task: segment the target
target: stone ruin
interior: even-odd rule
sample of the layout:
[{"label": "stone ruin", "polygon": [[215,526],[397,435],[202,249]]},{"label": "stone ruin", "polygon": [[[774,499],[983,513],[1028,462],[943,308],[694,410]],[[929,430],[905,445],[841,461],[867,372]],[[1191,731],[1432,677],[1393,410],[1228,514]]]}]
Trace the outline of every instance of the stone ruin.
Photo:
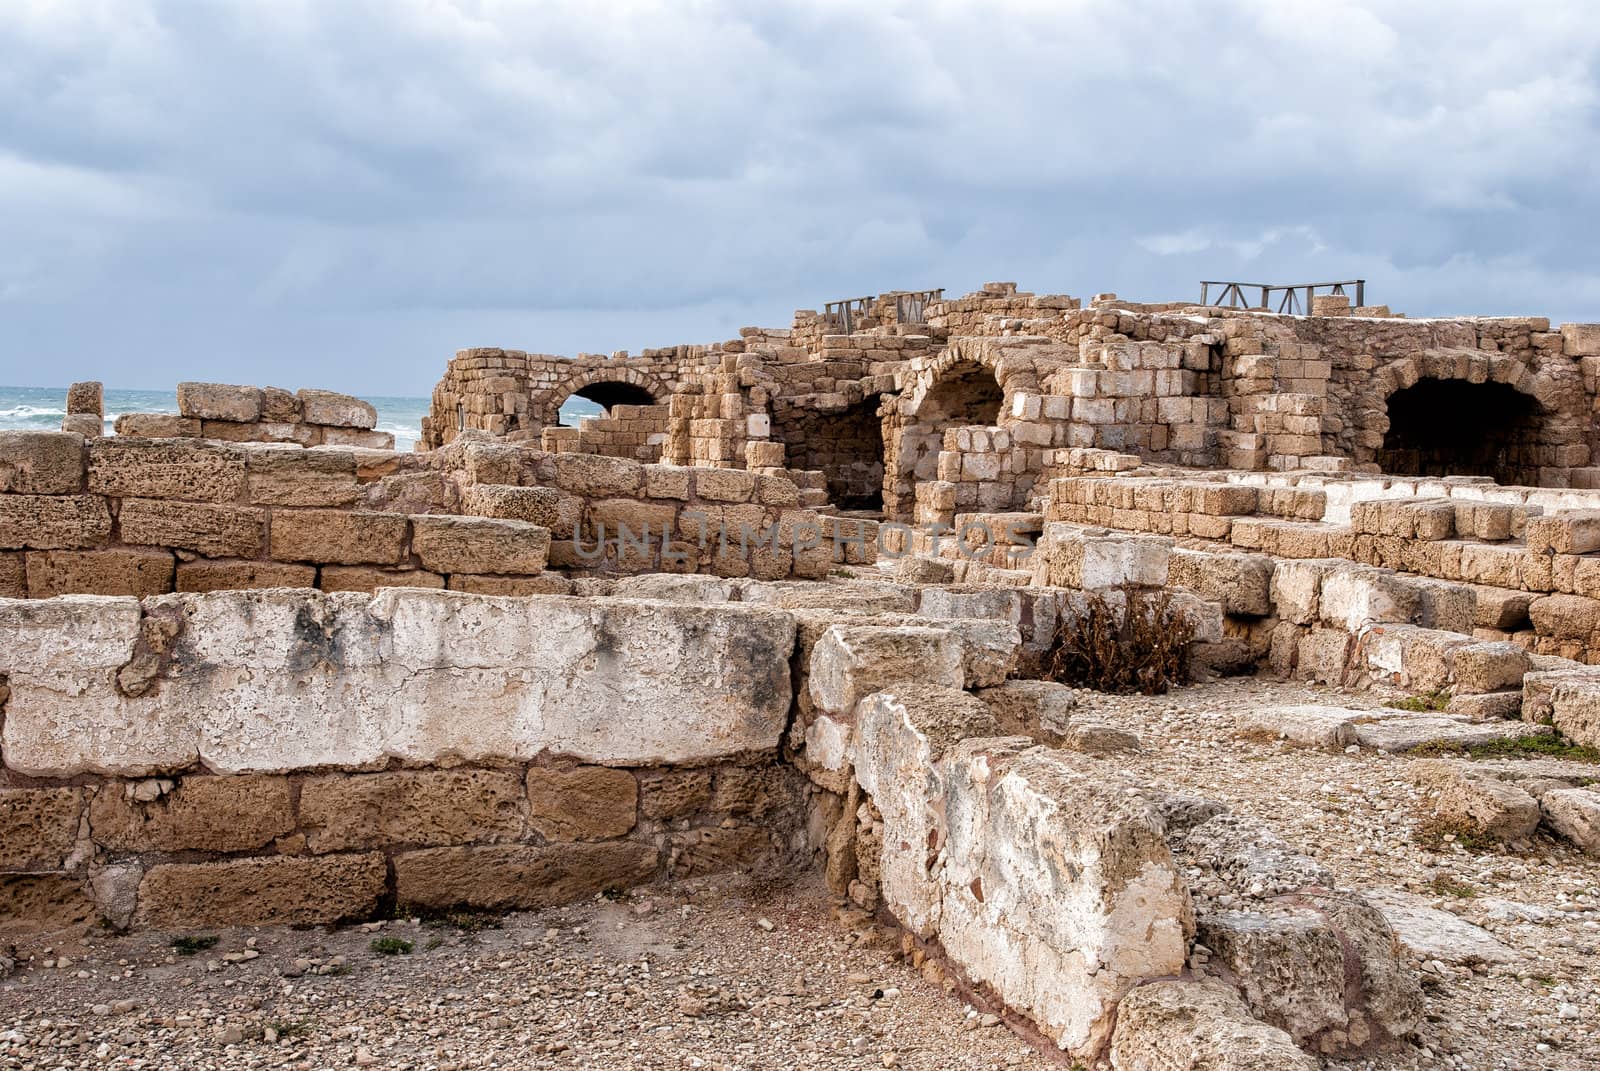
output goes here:
[{"label": "stone ruin", "polygon": [[[1160,592],[1187,637],[1185,672],[1195,680],[1238,674],[1425,694],[1440,708],[1417,713],[1302,706],[1240,711],[1239,730],[1306,746],[1401,753],[1427,743],[1538,738],[1600,748],[1600,327],[1524,318],[1410,319],[1321,297],[1312,314],[1027,294],[1006,282],[954,300],[937,291],[886,293],[717,344],[568,359],[501,349],[464,349],[448,364],[416,452],[395,452],[366,402],[329,392],[184,383],[177,415],[125,414],[104,437],[98,384],[73,386],[62,432],[0,432],[0,929],[327,923],[404,907],[538,908],[660,879],[776,866],[820,868],[834,889],[1064,1057],[1126,1068],[1298,1068],[1405,1044],[1424,1017],[1424,995],[1383,910],[1262,822],[1138,773],[1133,735],[1081,715],[1051,661],[1069,625]],[[1583,771],[1417,760],[1410,767],[1443,818],[1511,844],[1546,835],[1600,853],[1600,796]],[[572,395],[607,408],[575,429],[558,423]],[[1195,873],[1228,895],[1199,897]]]}]

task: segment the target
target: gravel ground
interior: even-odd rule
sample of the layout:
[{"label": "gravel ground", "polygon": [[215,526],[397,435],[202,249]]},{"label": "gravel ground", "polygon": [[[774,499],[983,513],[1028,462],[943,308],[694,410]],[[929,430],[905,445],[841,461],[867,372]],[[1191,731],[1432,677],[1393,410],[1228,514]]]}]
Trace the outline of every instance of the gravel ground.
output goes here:
[{"label": "gravel ground", "polygon": [[1153,783],[1223,800],[1237,813],[1256,815],[1302,852],[1329,866],[1343,887],[1361,890],[1399,890],[1427,897],[1427,906],[1457,914],[1524,955],[1517,963],[1472,967],[1420,962],[1428,1008],[1419,1048],[1368,1061],[1328,1062],[1328,1068],[1449,1068],[1575,1071],[1600,1066],[1600,862],[1541,833],[1531,852],[1472,854],[1458,847],[1433,853],[1413,839],[1419,820],[1430,813],[1419,790],[1405,778],[1406,756],[1334,753],[1242,738],[1235,729],[1235,712],[1251,707],[1303,703],[1374,709],[1400,693],[1352,693],[1320,686],[1237,679],[1179,689],[1161,697],[1113,697],[1080,691],[1078,711],[1138,732],[1145,750],[1127,761],[1132,770]]},{"label": "gravel ground", "polygon": [[[895,941],[834,900],[816,877],[776,884],[726,879],[650,887],[626,898],[506,917],[489,929],[470,918],[325,929],[262,928],[218,933],[218,944],[187,957],[175,954],[172,933],[24,943],[17,972],[0,983],[0,1068],[114,1067],[471,1068],[1040,1068],[1053,1065],[983,1010],[970,1008],[931,970],[901,960]],[[1306,702],[1376,708],[1384,695],[1241,680],[1185,688],[1154,698],[1080,694],[1080,711],[1138,732],[1145,750],[1118,760],[1154,783],[1216,798],[1266,821],[1300,850],[1329,866],[1345,888],[1408,891],[1487,930],[1523,957],[1512,964],[1471,967],[1420,961],[1429,1012],[1418,1046],[1372,1059],[1326,1064],[1333,1071],[1446,1068],[1571,1071],[1600,1068],[1600,862],[1543,836],[1524,854],[1427,850],[1413,836],[1425,809],[1399,755],[1328,753],[1240,737],[1234,713],[1249,706]],[[408,954],[382,955],[371,944],[391,936],[412,944]]]},{"label": "gravel ground", "polygon": [[[18,949],[33,958],[0,986],[0,1068],[472,1068],[886,1068],[1043,1068],[1050,1064],[992,1017],[969,1007],[897,955],[898,945],[834,901],[815,878],[784,886],[724,880],[651,887],[621,899],[498,918],[496,928],[476,929],[477,920],[403,921],[334,930],[272,927],[221,932],[216,945],[186,958],[175,954],[170,934],[148,933]],[[379,954],[372,943],[389,937],[411,943],[409,954]]]}]

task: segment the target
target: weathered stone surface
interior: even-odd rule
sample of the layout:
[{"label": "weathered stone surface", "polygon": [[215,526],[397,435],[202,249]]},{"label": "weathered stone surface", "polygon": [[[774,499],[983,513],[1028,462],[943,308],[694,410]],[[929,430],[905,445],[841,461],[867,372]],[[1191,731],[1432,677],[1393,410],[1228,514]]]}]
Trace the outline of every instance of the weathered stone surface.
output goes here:
[{"label": "weathered stone surface", "polygon": [[124,499],[118,514],[119,531],[125,543],[185,549],[211,557],[255,557],[264,546],[265,510],[251,507],[142,499]]},{"label": "weathered stone surface", "polygon": [[412,547],[425,568],[446,574],[471,573],[537,574],[545,568],[550,545],[549,529],[521,521],[494,518],[418,515],[411,518],[413,529]]},{"label": "weathered stone surface", "polygon": [[339,510],[273,510],[270,526],[270,550],[272,557],[280,560],[352,565],[367,564],[395,565],[401,561],[409,529],[408,517],[398,514],[351,512]]},{"label": "weathered stone surface", "polygon": [[1591,855],[1600,855],[1600,792],[1587,787],[1553,789],[1542,794],[1539,799],[1546,824],[1556,833]]},{"label": "weathered stone surface", "polygon": [[73,787],[19,788],[0,789],[0,869],[29,870],[54,870],[60,868],[77,840],[83,806],[83,790]]},{"label": "weathered stone surface", "polygon": [[115,548],[95,551],[29,551],[26,556],[28,597],[40,599],[66,594],[126,595],[140,597],[163,594],[173,589],[174,556],[168,551],[142,548]]},{"label": "weathered stone surface", "polygon": [[1280,560],[1275,563],[1271,583],[1271,598],[1273,607],[1280,619],[1296,624],[1309,625],[1320,620],[1320,593],[1323,576],[1346,563],[1327,559],[1305,559],[1301,560]]},{"label": "weathered stone surface", "polygon": [[1362,746],[1397,753],[1409,751],[1425,744],[1438,744],[1463,748],[1505,739],[1516,739],[1531,736],[1550,735],[1549,727],[1515,723],[1476,722],[1468,719],[1442,716],[1418,715],[1387,718],[1355,726],[1356,742]]},{"label": "weathered stone surface", "polygon": [[1349,1005],[1350,1022],[1339,1037],[1325,1037],[1319,1044],[1328,1051],[1360,1050],[1369,1044],[1384,1048],[1413,1034],[1421,1021],[1424,1008],[1420,980],[1407,963],[1401,945],[1380,910],[1356,893],[1314,889],[1302,892],[1303,900],[1336,930],[1346,951],[1347,963],[1358,966],[1355,974],[1357,1001]]},{"label": "weathered stone surface", "polygon": [[626,835],[636,824],[638,808],[638,786],[633,776],[626,771],[597,766],[581,766],[576,768],[536,767],[527,771],[526,782],[530,827],[550,841],[599,840]]},{"label": "weathered stone surface", "polygon": [[98,790],[89,808],[91,835],[97,844],[116,851],[139,852],[172,852],[190,850],[218,852],[246,851],[261,848],[296,828],[288,780],[280,777],[254,776],[233,777],[195,776],[182,778],[171,790],[148,802],[135,798],[133,784],[108,783]]},{"label": "weathered stone surface", "polygon": [[26,575],[25,557],[22,552],[0,552],[0,598],[28,598]]},{"label": "weathered stone surface", "polygon": [[979,690],[976,695],[988,704],[995,717],[999,732],[1008,735],[1028,735],[1046,744],[1056,745],[1065,738],[1073,711],[1078,704],[1076,693],[1070,687],[1056,682],[1039,680],[1011,680],[999,685]]},{"label": "weathered stone surface", "polygon": [[1171,539],[1079,528],[1073,525],[1053,523],[1046,525],[1031,560],[1036,581],[1047,585],[1087,590],[1115,587],[1124,584],[1159,586],[1167,584]]},{"label": "weathered stone surface", "polygon": [[1345,956],[1337,933],[1315,912],[1301,908],[1285,907],[1262,912],[1226,911],[1200,916],[1196,935],[1228,970],[1253,1014],[1288,1032],[1297,1044],[1304,1044],[1325,1031],[1345,1028],[1349,1019],[1345,1006]]},{"label": "weathered stone surface", "polygon": [[177,387],[177,399],[180,415],[208,420],[249,422],[261,419],[262,394],[259,387],[191,382],[180,382]]},{"label": "weathered stone surface", "polygon": [[678,771],[641,772],[639,779],[640,812],[645,818],[668,819],[689,817],[708,806],[713,796],[713,777],[709,770],[682,770]]},{"label": "weathered stone surface", "polygon": [[1451,654],[1452,674],[1457,694],[1479,694],[1521,687],[1523,677],[1532,667],[1531,657],[1524,648],[1509,642],[1473,643],[1457,648]]},{"label": "weathered stone surface", "polygon": [[311,507],[349,506],[356,502],[359,494],[355,454],[350,450],[327,448],[306,449],[290,445],[265,444],[246,447],[248,499],[254,504]]},{"label": "weathered stone surface", "polygon": [[327,565],[320,570],[320,589],[330,592],[354,592],[373,593],[383,587],[408,587],[440,590],[445,588],[445,580],[439,574],[425,570],[409,569],[385,569],[369,566],[349,566]]},{"label": "weathered stone surface", "polygon": [[419,847],[513,840],[521,835],[523,825],[521,780],[516,771],[470,768],[440,770],[383,772],[369,775],[330,775],[309,777],[301,784],[300,815],[309,850],[315,853],[400,846]]},{"label": "weathered stone surface", "polygon": [[[1563,736],[1575,743],[1588,746],[1600,746],[1600,678],[1580,678],[1555,681],[1550,690],[1551,722]],[[1525,717],[1527,699],[1525,694]]]},{"label": "weathered stone surface", "polygon": [[1334,883],[1333,875],[1318,862],[1298,852],[1260,820],[1250,816],[1219,813],[1192,827],[1186,834],[1186,847],[1196,860],[1215,871],[1218,878],[1235,892],[1274,896],[1297,892],[1309,888],[1331,888]]},{"label": "weathered stone surface", "polygon": [[53,495],[79,493],[83,488],[85,457],[83,437],[69,432],[43,431],[0,431],[0,493]]},{"label": "weathered stone surface", "polygon": [[1110,1057],[1115,1071],[1316,1071],[1319,1062],[1295,1047],[1287,1032],[1254,1019],[1237,993],[1220,980],[1155,982],[1135,988],[1120,1004]]},{"label": "weathered stone surface", "polygon": [[1488,835],[1507,841],[1522,841],[1530,837],[1540,822],[1540,804],[1529,793],[1509,782],[1475,773],[1469,764],[1446,760],[1423,759],[1408,764],[1407,774],[1414,782],[1427,787],[1435,793],[1434,805],[1436,813],[1442,818],[1465,823]]},{"label": "weathered stone surface", "polygon": [[305,857],[280,856],[215,862],[163,864],[150,867],[140,884],[135,922],[144,927],[159,929],[189,929],[199,926],[224,926],[323,923],[369,916],[376,908],[388,881],[384,857],[379,853]]},{"label": "weathered stone surface", "polygon": [[490,910],[534,909],[562,904],[610,889],[625,889],[654,878],[659,860],[653,846],[627,840],[599,843],[571,843],[546,846],[500,845],[436,848],[398,854],[394,861],[397,885],[397,900],[401,905],[434,908],[466,906]]},{"label": "weathered stone surface", "polygon": [[88,414],[99,416],[103,414],[103,385],[95,380],[71,383],[66,396],[66,413],[71,414]]},{"label": "weathered stone surface", "polygon": [[468,574],[452,574],[448,579],[448,590],[475,594],[509,596],[548,595],[563,595],[576,593],[574,582],[556,573],[545,573],[534,576],[483,576]]},{"label": "weathered stone surface", "polygon": [[525,761],[545,752],[608,765],[694,762],[776,747],[789,712],[794,620],[786,613],[731,604],[708,606],[548,597],[512,599],[394,588],[372,596],[281,590],[167,596],[147,602],[146,610],[183,621],[159,680],[139,696],[123,695],[115,683],[140,637],[140,605],[133,600],[83,599],[0,603],[0,632],[13,638],[0,649],[0,674],[8,674],[12,691],[2,732],[7,765],[27,774],[68,776],[90,771],[136,776],[188,767],[199,759],[221,773],[273,772],[314,767],[370,768],[396,758],[419,765],[444,759]]},{"label": "weathered stone surface", "polygon": [[1564,594],[1553,594],[1534,599],[1529,606],[1529,615],[1536,631],[1541,635],[1564,639],[1573,639],[1586,642],[1600,631],[1600,599]]},{"label": "weathered stone surface", "polygon": [[94,918],[97,912],[94,902],[85,890],[83,880],[77,875],[62,873],[0,874],[0,932],[54,931],[72,929]]},{"label": "weathered stone surface", "polygon": [[316,566],[263,561],[197,560],[177,563],[175,588],[179,592],[207,592],[221,590],[242,590],[272,588],[316,587],[317,571]]},{"label": "weathered stone surface", "polygon": [[1088,1059],[1102,1049],[1111,1031],[1116,1002],[1139,981],[1181,971],[1193,922],[1188,895],[1149,806],[1108,771],[1079,769],[1065,756],[1018,740],[976,737],[994,724],[986,706],[950,689],[900,684],[868,697],[857,712],[856,773],[884,819],[880,879],[885,904],[910,930],[937,939],[970,980],[988,985],[1010,1006],[1024,1012],[1069,1054]]},{"label": "weathered stone surface", "polygon": [[201,434],[202,426],[199,419],[176,414],[158,413],[124,413],[116,417],[113,430],[118,437],[135,438],[164,438],[197,437]]},{"label": "weathered stone surface", "polygon": [[730,601],[735,593],[735,581],[713,576],[653,573],[629,577],[619,577],[613,594],[620,598],[650,599],[698,604],[721,603]]},{"label": "weathered stone surface", "polygon": [[1500,720],[1514,720],[1520,716],[1523,699],[1523,692],[1519,689],[1475,694],[1462,694],[1453,696],[1447,704],[1446,713],[1470,718],[1477,721]]},{"label": "weathered stone surface", "polygon": [[1448,964],[1509,963],[1521,958],[1519,954],[1493,937],[1490,933],[1450,913],[1429,907],[1424,898],[1394,890],[1369,890],[1362,895],[1381,911],[1399,941],[1419,959],[1440,961]]},{"label": "weathered stone surface", "polygon": [[193,501],[236,501],[246,489],[245,455],[240,448],[202,441],[179,439],[129,439],[111,438],[94,441],[89,448],[88,488],[93,493],[122,497],[169,498]]},{"label": "weathered stone surface", "polygon": [[916,626],[896,627],[838,625],[830,627],[813,649],[809,667],[808,687],[811,701],[819,710],[848,716],[861,699],[891,683],[913,681],[959,689],[964,686],[963,645],[949,629]]},{"label": "weathered stone surface", "polygon": [[1322,579],[1318,597],[1318,612],[1323,621],[1352,633],[1371,623],[1405,623],[1415,619],[1419,609],[1419,596],[1417,588],[1387,570],[1352,566],[1329,571]]},{"label": "weathered stone surface", "polygon": [[1241,710],[1237,716],[1240,730],[1247,733],[1263,734],[1305,746],[1332,749],[1341,749],[1356,741],[1356,726],[1392,716],[1382,712],[1348,708],[1311,705],[1281,705]]},{"label": "weathered stone surface", "polygon": [[1220,601],[1228,614],[1266,616],[1272,612],[1271,586],[1274,564],[1273,559],[1265,555],[1225,553],[1221,554],[1175,548],[1169,557],[1168,583],[1194,592],[1208,599]]},{"label": "weathered stone surface", "polygon": [[91,495],[53,496],[0,494],[0,549],[69,549],[98,546],[110,538],[111,516],[103,498]]},{"label": "weathered stone surface", "polygon": [[315,389],[301,389],[296,394],[304,422],[313,424],[360,429],[371,429],[375,427],[377,416],[375,408],[370,404],[356,397],[335,392]]},{"label": "weathered stone surface", "polygon": [[517,486],[497,484],[473,484],[464,493],[465,512],[472,515],[495,518],[520,520],[554,530],[558,525],[561,494],[554,488]]}]

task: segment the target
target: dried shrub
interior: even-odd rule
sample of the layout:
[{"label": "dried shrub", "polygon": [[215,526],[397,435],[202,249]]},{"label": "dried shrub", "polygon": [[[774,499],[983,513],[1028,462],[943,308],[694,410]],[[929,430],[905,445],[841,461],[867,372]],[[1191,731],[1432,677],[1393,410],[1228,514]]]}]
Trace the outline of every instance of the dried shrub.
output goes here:
[{"label": "dried shrub", "polygon": [[1082,614],[1063,614],[1047,664],[1047,676],[1062,683],[1113,693],[1161,694],[1185,679],[1188,645],[1193,641],[1193,624],[1175,608],[1167,591],[1125,585],[1119,588],[1125,609],[1121,610],[1099,592],[1086,592]]}]

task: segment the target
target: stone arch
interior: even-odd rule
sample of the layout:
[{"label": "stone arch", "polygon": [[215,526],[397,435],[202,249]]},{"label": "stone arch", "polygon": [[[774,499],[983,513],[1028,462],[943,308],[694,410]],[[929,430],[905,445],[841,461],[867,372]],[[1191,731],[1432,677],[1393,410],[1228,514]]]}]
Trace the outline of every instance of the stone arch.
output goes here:
[{"label": "stone arch", "polygon": [[[598,367],[577,371],[549,390],[541,414],[543,426],[558,425],[560,407],[573,395],[588,396],[608,409],[614,404],[664,404],[672,393],[671,387],[657,376],[639,369],[624,367]],[[607,393],[616,400],[604,401],[589,389],[615,387]]]},{"label": "stone arch", "polygon": [[1557,387],[1515,358],[1494,352],[1444,350],[1412,355],[1392,362],[1375,376],[1376,404],[1370,411],[1364,450],[1384,473],[1406,476],[1488,476],[1503,484],[1539,484],[1539,468],[1556,463],[1550,422],[1558,414]]}]

